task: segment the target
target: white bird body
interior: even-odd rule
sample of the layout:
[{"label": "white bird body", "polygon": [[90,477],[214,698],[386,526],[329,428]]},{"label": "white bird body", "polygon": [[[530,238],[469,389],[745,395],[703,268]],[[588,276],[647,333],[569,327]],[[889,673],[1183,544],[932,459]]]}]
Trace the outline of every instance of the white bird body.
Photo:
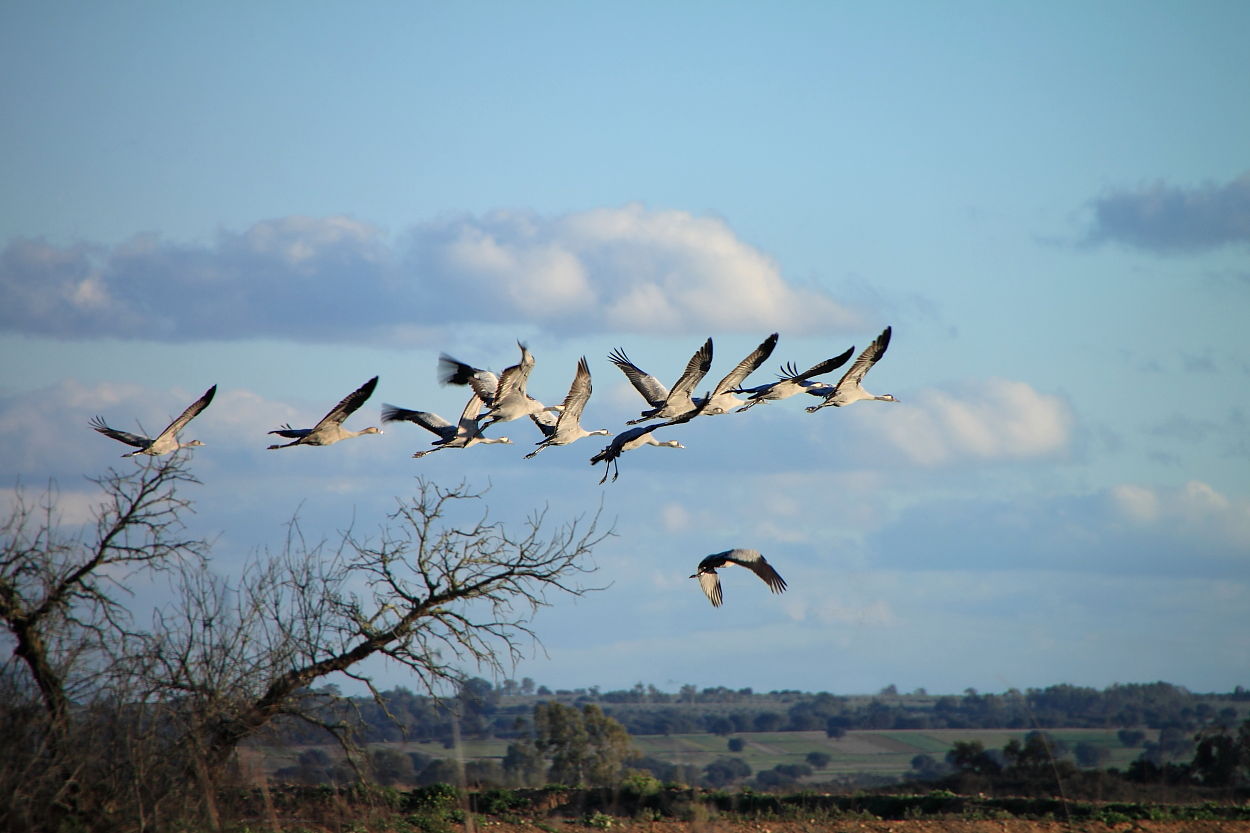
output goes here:
[{"label": "white bird body", "polygon": [[713,353],[711,337],[692,355],[685,369],[672,388],[668,389],[656,377],[641,370],[618,348],[608,355],[610,360],[618,366],[638,391],[652,407],[648,410],[644,410],[639,418],[627,421],[628,425],[634,425],[653,419],[673,419],[694,410],[697,406],[692,397],[694,389],[710,369]]},{"label": "white bird body", "polygon": [[435,448],[413,453],[412,457],[419,458],[443,448],[467,448],[477,444],[508,444],[512,441],[506,437],[483,437],[479,417],[484,402],[475,391],[467,402],[457,423],[453,424],[435,413],[405,409],[390,405],[383,405],[383,422],[406,421],[419,425],[439,437],[431,443]]},{"label": "white bird body", "polygon": [[764,362],[769,358],[776,346],[779,333],[773,333],[762,342],[728,374],[717,383],[701,413],[707,415],[718,415],[727,413],[737,407],[744,405],[744,401],[735,395],[742,382]]},{"label": "white bird body", "polygon": [[757,550],[737,548],[707,556],[700,561],[696,573],[689,577],[698,579],[701,588],[715,608],[722,605],[722,592],[717,569],[733,565],[745,567],[753,572],[768,585],[772,593],[782,593],[787,587],[786,582]]},{"label": "white bird body", "polygon": [[284,444],[274,444],[267,447],[271,450],[300,445],[327,446],[343,440],[367,434],[381,434],[381,430],[376,427],[368,427],[358,431],[353,431],[343,428],[342,423],[364,403],[372,394],[378,382],[376,375],[343,399],[332,409],[311,429],[294,429],[289,424],[268,432],[294,441]]},{"label": "white bird body", "polygon": [[823,401],[818,405],[806,407],[807,412],[813,413],[827,406],[842,407],[863,400],[873,400],[894,402],[899,401],[891,394],[874,395],[865,390],[861,383],[866,374],[885,353],[890,341],[892,328],[888,326],[857,358],[850,368],[834,386],[807,387],[806,392],[812,395],[823,397]]},{"label": "white bird body", "polygon": [[[580,418],[593,390],[590,371],[584,355],[578,363],[574,378],[567,393],[554,426],[548,426],[533,414],[531,416],[545,435],[544,439],[537,442],[538,448],[524,456],[531,459],[546,447],[567,445],[586,437],[597,435],[606,435],[610,433],[608,429],[585,430],[580,423]],[[548,411],[543,411],[543,415],[549,415]]]},{"label": "white bird body", "polygon": [[137,449],[121,456],[128,457],[137,455],[160,456],[184,448],[204,446],[201,441],[195,439],[182,444],[176,436],[189,422],[209,405],[215,395],[217,386],[213,385],[197,400],[189,406],[161,432],[154,438],[110,428],[100,416],[93,417],[90,423],[93,428],[103,434]]},{"label": "white bird body", "polygon": [[791,362],[782,366],[779,380],[753,389],[740,390],[737,392],[750,394],[745,404],[737,410],[744,411],[754,406],[765,402],[782,400],[809,390],[820,383],[812,382],[810,378],[830,372],[844,365],[854,351],[854,346],[838,356],[833,357],[815,365],[800,373]]}]

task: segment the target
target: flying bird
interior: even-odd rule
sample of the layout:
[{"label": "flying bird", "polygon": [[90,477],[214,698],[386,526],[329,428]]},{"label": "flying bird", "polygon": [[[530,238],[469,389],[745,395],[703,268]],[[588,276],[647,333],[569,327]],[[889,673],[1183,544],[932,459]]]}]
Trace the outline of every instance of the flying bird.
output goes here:
[{"label": "flying bird", "polygon": [[619,456],[625,452],[647,445],[662,447],[685,448],[680,442],[674,440],[658,441],[651,434],[657,429],[690,421],[702,411],[700,405],[680,416],[662,423],[637,426],[618,433],[607,446],[589,460],[592,465],[605,461],[605,470],[600,482],[601,486],[607,481],[610,473],[614,482],[619,475]]},{"label": "flying bird", "polygon": [[[608,429],[585,430],[580,423],[580,418],[592,392],[591,375],[584,355],[578,363],[575,375],[553,427],[535,418],[535,422],[545,435],[544,439],[537,442],[538,448],[524,456],[531,459],[546,447],[566,445],[584,437],[610,434]],[[544,416],[550,416],[549,412],[543,411]],[[532,418],[537,416],[531,413]]]},{"label": "flying bird", "polygon": [[749,393],[747,401],[737,412],[743,412],[756,405],[770,401],[786,399],[820,384],[810,381],[812,377],[822,375],[838,368],[845,364],[853,353],[854,346],[843,353],[815,365],[800,373],[792,362],[782,366],[778,381],[750,389],[739,389],[737,393]]},{"label": "flying bird", "polygon": [[764,362],[769,358],[776,346],[778,339],[778,333],[773,333],[762,342],[729,373],[714,388],[703,411],[704,415],[718,415],[727,413],[736,406],[745,404],[735,394],[742,382]]},{"label": "flying bird", "polygon": [[189,406],[161,432],[155,438],[151,438],[110,428],[98,414],[90,420],[90,425],[98,432],[136,448],[137,449],[121,456],[128,457],[137,455],[160,456],[184,448],[204,446],[200,440],[194,440],[184,443],[179,442],[176,435],[196,416],[210,404],[215,394],[217,385],[213,385],[197,400]]},{"label": "flying bird", "polygon": [[437,435],[439,439],[432,441],[435,448],[417,452],[411,456],[418,458],[445,448],[466,448],[478,444],[507,444],[512,442],[508,437],[483,437],[479,417],[484,402],[475,391],[466,404],[457,424],[453,424],[435,413],[405,409],[384,403],[382,414],[382,422],[405,421],[414,423]]},{"label": "flying bird", "polygon": [[549,412],[559,412],[561,405],[546,406],[526,392],[527,380],[536,361],[524,343],[518,342],[522,357],[517,364],[509,367],[497,376],[493,372],[474,367],[444,354],[440,355],[440,382],[444,384],[469,385],[479,396],[487,409],[484,428],[498,422],[505,422],[531,415],[537,424],[554,427],[557,418]]},{"label": "flying bird", "polygon": [[808,394],[825,397],[820,404],[806,407],[806,411],[813,413],[827,406],[842,407],[861,400],[898,401],[892,394],[873,395],[864,389],[861,383],[866,374],[885,353],[890,341],[892,328],[887,326],[884,331],[863,351],[835,386],[810,387],[805,390]]},{"label": "flying bird", "polygon": [[627,378],[652,407],[648,410],[644,410],[639,418],[627,421],[628,425],[635,425],[651,419],[666,419],[678,417],[697,408],[691,394],[710,368],[713,354],[712,340],[710,336],[706,341],[692,356],[683,372],[671,389],[666,388],[656,377],[643,371],[631,361],[621,349],[617,348],[609,354],[610,360],[624,372]]},{"label": "flying bird", "polygon": [[342,400],[331,410],[311,429],[295,429],[288,424],[267,433],[294,440],[290,443],[269,445],[270,450],[289,447],[297,445],[326,446],[343,440],[366,434],[379,434],[383,432],[378,427],[368,427],[358,431],[345,430],[341,424],[366,401],[374,391],[378,382],[376,375]]},{"label": "flying bird", "polygon": [[773,593],[782,593],[787,587],[786,582],[766,560],[760,552],[750,549],[733,549],[723,552],[709,555],[702,559],[695,573],[689,578],[697,578],[703,591],[715,608],[722,605],[722,592],[717,569],[733,565],[745,567],[753,572],[768,585]]}]

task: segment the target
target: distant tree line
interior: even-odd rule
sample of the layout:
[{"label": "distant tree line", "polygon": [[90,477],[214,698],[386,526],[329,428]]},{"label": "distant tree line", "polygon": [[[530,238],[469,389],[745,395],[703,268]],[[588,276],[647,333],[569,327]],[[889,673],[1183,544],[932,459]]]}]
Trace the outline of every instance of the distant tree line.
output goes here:
[{"label": "distant tree line", "polygon": [[[1122,772],[1116,769],[1103,770],[1107,749],[1085,741],[1070,747],[1043,731],[1028,732],[1024,740],[1011,739],[1001,750],[985,748],[980,741],[957,741],[941,762],[926,754],[913,757],[909,777],[964,794],[1050,795],[1058,791],[1089,798],[1117,798],[1168,789],[1175,797],[1186,798],[1223,794],[1245,799],[1250,796],[1250,719],[1236,727],[1212,726],[1192,736],[1171,728],[1161,732],[1158,741],[1143,743],[1143,753]],[[1142,743],[1128,730],[1119,732],[1122,744]]]},{"label": "distant tree line", "polygon": [[527,736],[533,706],[548,702],[581,708],[592,703],[634,735],[709,733],[725,736],[747,732],[823,731],[832,738],[851,730],[1113,728],[1132,730],[1144,728],[1187,737],[1200,730],[1235,727],[1250,709],[1250,696],[1242,687],[1225,694],[1199,694],[1169,683],[1119,684],[1103,689],[1066,685],[984,694],[970,688],[960,695],[898,694],[891,686],[875,696],[841,696],[823,692],[776,691],[760,695],[748,689],[682,687],[676,694],[639,684],[627,690],[601,692],[599,688],[554,691],[527,678],[520,683],[508,679],[496,687],[482,678],[464,680],[455,698],[437,699],[397,687],[376,697],[343,698],[336,688],[325,688],[308,696],[324,695],[326,706],[319,722],[292,721],[284,726],[283,739],[297,743],[324,743],[323,725],[352,724],[361,742],[431,740],[451,743],[454,737],[515,739]]}]

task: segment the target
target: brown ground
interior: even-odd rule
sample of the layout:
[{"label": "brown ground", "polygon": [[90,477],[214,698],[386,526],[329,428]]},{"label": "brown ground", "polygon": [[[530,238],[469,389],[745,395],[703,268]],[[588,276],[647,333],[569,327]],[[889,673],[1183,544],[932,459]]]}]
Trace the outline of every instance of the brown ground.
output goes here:
[{"label": "brown ground", "polygon": [[[1154,821],[1144,820],[1112,824],[1086,821],[1069,823],[1012,819],[990,820],[937,819],[919,820],[875,820],[789,821],[780,822],[713,820],[698,822],[661,821],[655,822],[639,822],[614,819],[608,830],[623,833],[1250,833],[1250,821]],[[553,830],[570,833],[587,833],[595,829],[580,821],[543,822],[541,827],[531,823],[508,823],[489,820],[472,828],[466,828],[466,833],[549,833]]]}]

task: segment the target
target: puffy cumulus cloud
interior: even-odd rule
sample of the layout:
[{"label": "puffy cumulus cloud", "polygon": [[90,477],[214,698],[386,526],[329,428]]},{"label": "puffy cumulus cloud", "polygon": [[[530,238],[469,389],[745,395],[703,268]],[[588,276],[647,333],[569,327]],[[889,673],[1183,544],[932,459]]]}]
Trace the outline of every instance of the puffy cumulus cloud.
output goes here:
[{"label": "puffy cumulus cloud", "polygon": [[7,331],[35,333],[63,338],[79,338],[104,334],[104,330],[125,331],[140,328],[144,320],[142,314],[113,293],[107,281],[99,250],[85,245],[58,248],[40,240],[18,239],[6,246],[0,254],[0,327]]},{"label": "puffy cumulus cloud", "polygon": [[210,244],[181,244],[146,234],[111,248],[83,246],[58,247],[41,240],[15,239],[0,252],[0,324],[6,331],[65,338],[121,337],[173,341],[264,337],[323,342],[368,341],[398,344],[434,340],[443,328],[458,323],[523,322],[566,333],[618,331],[676,333],[693,330],[823,332],[855,324],[855,316],[823,292],[787,283],[774,261],[737,237],[723,220],[631,205],[552,217],[506,211],[420,224],[391,241],[378,228],[347,217],[287,217],[258,223],[241,232],[222,231]]},{"label": "puffy cumulus cloud", "polygon": [[1092,202],[1093,222],[1087,236],[1088,243],[1118,242],[1132,247],[1160,253],[1193,252],[1228,245],[1250,245],[1250,172],[1224,184],[1210,184],[1189,188],[1171,186],[1161,182],[1135,190],[1121,190],[1108,193]]},{"label": "puffy cumulus cloud", "polygon": [[960,386],[956,391],[924,389],[901,405],[880,406],[882,412],[864,416],[862,409],[856,419],[857,432],[873,435],[879,447],[892,449],[912,464],[935,466],[969,458],[984,460],[1015,460],[1043,457],[1062,453],[1069,447],[1073,419],[1069,406],[1060,397],[1039,392],[1026,383],[1001,379],[992,379]]},{"label": "puffy cumulus cloud", "polygon": [[410,248],[413,272],[436,279],[442,290],[441,305],[451,314],[463,316],[467,308],[487,320],[505,320],[521,314],[559,330],[681,333],[700,328],[739,331],[782,328],[796,333],[825,331],[855,324],[855,316],[824,293],[791,285],[783,279],[775,262],[738,238],[723,220],[676,211],[652,211],[634,203],[620,208],[595,209],[549,219],[526,213],[500,212],[414,228]]},{"label": "puffy cumulus cloud", "polygon": [[0,256],[0,323],[7,331],[67,338],[111,337],[179,341],[266,337],[335,341],[364,337],[380,324],[400,323],[385,306],[374,322],[368,310],[378,297],[391,253],[374,228],[347,218],[290,217],[258,223],[242,233],[221,232],[212,245],[183,245],[145,234],[110,249],[80,246],[60,249],[38,240],[13,240]]}]

